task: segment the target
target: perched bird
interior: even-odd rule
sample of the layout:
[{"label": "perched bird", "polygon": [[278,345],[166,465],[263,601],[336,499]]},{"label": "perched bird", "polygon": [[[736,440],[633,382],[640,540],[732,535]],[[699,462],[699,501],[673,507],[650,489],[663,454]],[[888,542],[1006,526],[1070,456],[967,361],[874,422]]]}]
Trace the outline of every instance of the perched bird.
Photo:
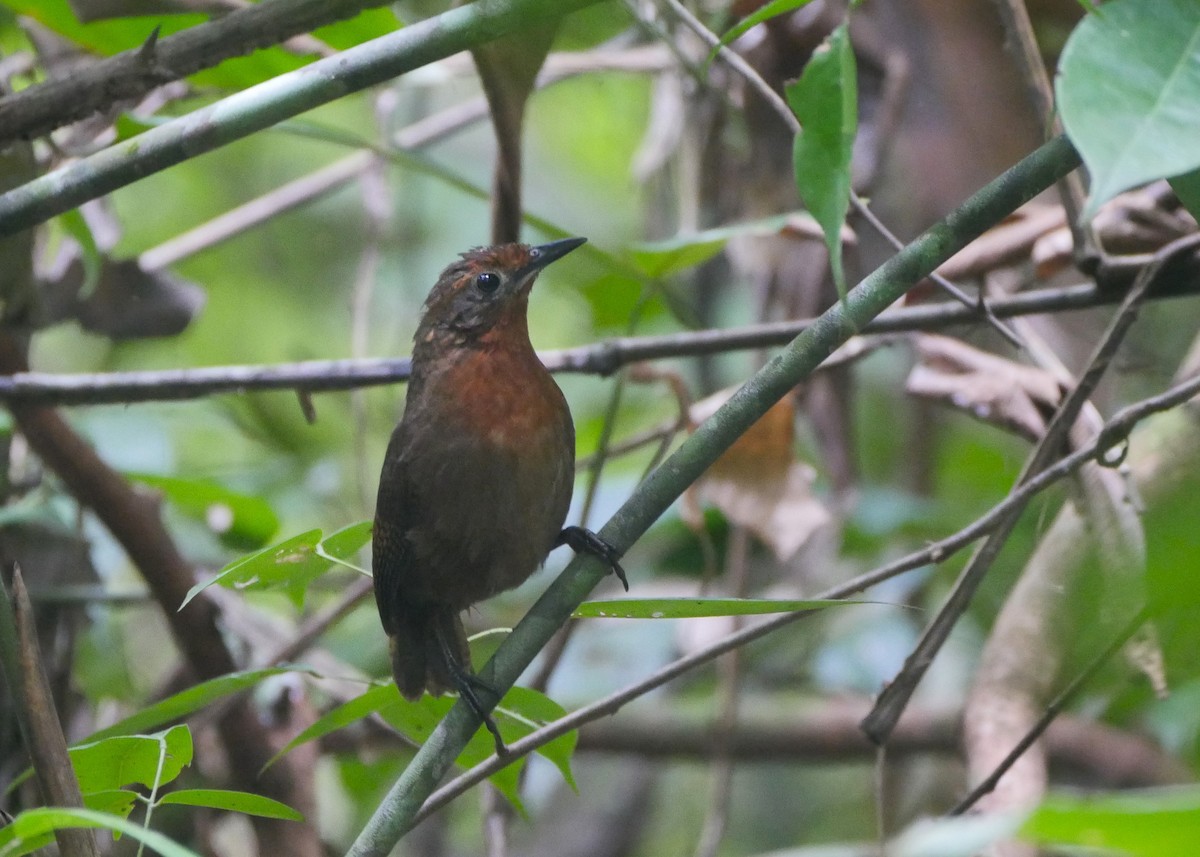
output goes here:
[{"label": "perched bird", "polygon": [[428,297],[415,337],[405,413],[391,436],[382,468],[373,531],[374,590],[382,624],[390,640],[392,671],[401,694],[409,700],[456,689],[491,731],[501,752],[504,745],[476,690],[489,689],[471,671],[465,631],[459,615],[466,607],[524,582],[559,544],[600,555],[629,588],[613,549],[588,529],[563,526],[570,502],[574,475],[574,426],[564,396],[531,347],[527,324],[528,295],[540,270],[585,242],[584,238],[571,238],[533,247],[516,243],[473,249],[444,270]]}]

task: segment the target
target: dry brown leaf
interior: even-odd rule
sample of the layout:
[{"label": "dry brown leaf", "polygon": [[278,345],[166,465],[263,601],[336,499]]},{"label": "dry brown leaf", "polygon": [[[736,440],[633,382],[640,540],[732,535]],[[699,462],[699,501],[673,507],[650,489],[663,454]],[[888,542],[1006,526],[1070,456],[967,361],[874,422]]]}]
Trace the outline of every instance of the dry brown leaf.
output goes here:
[{"label": "dry brown leaf", "polygon": [[[683,506],[683,518],[690,527],[698,531],[703,525],[700,509],[705,505],[715,506],[733,523],[746,527],[768,546],[781,562],[788,560],[830,516],[824,506],[811,492],[815,473],[810,466],[795,459],[793,450],[795,409],[794,396],[788,395],[774,406],[724,453],[687,492]],[[714,413],[733,393],[727,389],[694,404],[688,413],[694,427]]]},{"label": "dry brown leaf", "polygon": [[952,338],[934,335],[919,335],[915,341],[919,361],[911,371],[905,387],[910,394],[939,400],[970,413],[977,418],[1011,430],[1034,442],[1044,433],[1048,419],[1062,399],[1062,389],[1051,373],[989,354]]}]

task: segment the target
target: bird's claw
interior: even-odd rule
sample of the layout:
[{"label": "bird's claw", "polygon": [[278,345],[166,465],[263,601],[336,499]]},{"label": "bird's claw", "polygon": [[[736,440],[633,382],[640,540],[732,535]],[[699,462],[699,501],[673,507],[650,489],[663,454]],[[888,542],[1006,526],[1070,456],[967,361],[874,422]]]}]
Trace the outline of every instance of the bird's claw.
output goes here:
[{"label": "bird's claw", "polygon": [[566,545],[577,553],[589,553],[604,561],[622,584],[625,590],[629,592],[629,584],[624,570],[619,561],[619,555],[616,549],[596,533],[586,528],[578,526],[568,526],[561,531],[554,546]]},{"label": "bird's claw", "polygon": [[486,681],[472,672],[455,657],[442,634],[438,632],[438,640],[442,650],[443,659],[461,697],[472,711],[482,722],[494,739],[495,748],[497,756],[504,756],[509,754],[498,727],[488,708],[484,706],[476,691],[482,690],[492,695],[498,703],[502,695]]}]

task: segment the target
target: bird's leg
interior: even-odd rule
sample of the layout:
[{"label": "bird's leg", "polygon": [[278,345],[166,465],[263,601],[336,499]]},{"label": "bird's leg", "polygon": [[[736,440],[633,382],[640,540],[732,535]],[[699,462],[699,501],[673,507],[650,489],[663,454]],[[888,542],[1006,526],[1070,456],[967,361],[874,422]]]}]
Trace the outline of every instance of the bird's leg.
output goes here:
[{"label": "bird's leg", "polygon": [[617,550],[596,533],[586,528],[578,526],[569,526],[562,529],[555,542],[555,547],[565,545],[577,553],[590,553],[605,562],[623,585],[625,590],[629,591],[629,584],[624,570],[619,562]]},{"label": "bird's leg", "polygon": [[444,634],[441,626],[439,622],[434,627],[445,665],[456,686],[461,698],[465,700],[468,706],[492,735],[497,755],[502,756],[507,755],[508,751],[495,721],[476,693],[477,689],[485,690],[499,700],[500,694],[485,681],[470,671],[469,667],[461,664]]}]

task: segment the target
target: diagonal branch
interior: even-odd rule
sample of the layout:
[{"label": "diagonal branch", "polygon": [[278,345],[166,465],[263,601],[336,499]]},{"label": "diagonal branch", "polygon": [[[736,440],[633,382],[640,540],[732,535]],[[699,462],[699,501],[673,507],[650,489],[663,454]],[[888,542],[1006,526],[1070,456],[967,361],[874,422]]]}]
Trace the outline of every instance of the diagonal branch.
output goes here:
[{"label": "diagonal branch", "polygon": [[[1080,163],[1077,152],[1061,137],[1046,144],[998,178],[876,270],[759,371],[639,486],[599,533],[619,553],[624,553],[707,467],[771,407],[846,340],[954,252]],[[354,857],[385,857],[411,825],[424,800],[441,780],[479,725],[479,720],[460,699],[435,730],[394,785],[349,852]],[[595,585],[607,574],[607,567],[590,557],[576,557],[517,625],[481,673],[482,679],[502,694],[512,684]]]}]

